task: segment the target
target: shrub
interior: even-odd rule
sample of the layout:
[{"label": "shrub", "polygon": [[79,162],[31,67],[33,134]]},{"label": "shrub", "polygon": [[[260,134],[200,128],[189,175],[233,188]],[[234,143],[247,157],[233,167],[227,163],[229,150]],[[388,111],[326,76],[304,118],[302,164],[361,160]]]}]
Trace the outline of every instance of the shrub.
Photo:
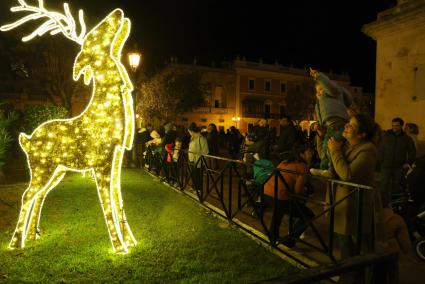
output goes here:
[{"label": "shrub", "polygon": [[11,136],[5,128],[0,128],[0,169],[2,169],[2,168],[6,162],[7,152],[8,149],[10,145],[13,140]]},{"label": "shrub", "polygon": [[[0,110],[0,171],[1,171],[6,162],[7,155],[9,147],[10,147],[13,140],[13,139],[10,133],[10,125],[15,121],[19,118],[18,117],[17,113],[13,111],[10,111],[6,114],[5,110]],[[0,104],[1,107],[3,105],[1,104]]]},{"label": "shrub", "polygon": [[66,108],[58,106],[42,105],[33,105],[25,108],[24,113],[23,130],[26,134],[30,134],[41,124],[49,120],[56,119],[63,119],[68,117],[68,112]]}]

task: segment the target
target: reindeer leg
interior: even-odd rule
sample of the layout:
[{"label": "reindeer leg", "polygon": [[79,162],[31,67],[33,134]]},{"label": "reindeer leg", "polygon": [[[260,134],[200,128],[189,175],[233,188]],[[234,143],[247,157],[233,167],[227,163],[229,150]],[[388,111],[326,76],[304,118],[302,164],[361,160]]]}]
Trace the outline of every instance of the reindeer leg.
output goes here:
[{"label": "reindeer leg", "polygon": [[24,247],[25,236],[26,230],[26,225],[34,200],[36,196],[36,190],[30,185],[24,193],[22,199],[22,203],[20,212],[17,225],[14,232],[11,242],[9,244],[9,248],[13,249],[20,248]]},{"label": "reindeer leg", "polygon": [[106,222],[112,245],[115,252],[120,253],[127,253],[127,246],[123,240],[122,234],[120,228],[115,206],[113,199],[112,193],[111,174],[111,167],[104,167],[95,169],[95,174],[98,193],[102,207]]},{"label": "reindeer leg", "polygon": [[22,203],[17,225],[11,241],[9,245],[10,248],[23,248],[24,246],[27,235],[28,228],[28,224],[31,219],[31,217],[36,199],[42,191],[43,191],[49,186],[51,179],[51,172],[47,171],[43,172],[32,171],[32,175],[30,184],[24,193],[22,199]]},{"label": "reindeer leg", "polygon": [[124,154],[124,150],[120,147],[116,147],[115,150],[113,162],[112,166],[113,168],[113,172],[111,178],[114,205],[116,209],[117,217],[123,237],[123,239],[127,246],[136,246],[137,242],[133,234],[127,221],[123,206],[120,184],[120,177],[121,164]]},{"label": "reindeer leg", "polygon": [[30,215],[30,220],[27,227],[28,229],[27,238],[34,240],[38,239],[39,233],[39,227],[38,229],[41,213],[42,207],[45,199],[48,193],[62,180],[65,175],[66,171],[64,170],[57,169],[43,191],[41,191],[36,198],[32,207],[32,212]]}]

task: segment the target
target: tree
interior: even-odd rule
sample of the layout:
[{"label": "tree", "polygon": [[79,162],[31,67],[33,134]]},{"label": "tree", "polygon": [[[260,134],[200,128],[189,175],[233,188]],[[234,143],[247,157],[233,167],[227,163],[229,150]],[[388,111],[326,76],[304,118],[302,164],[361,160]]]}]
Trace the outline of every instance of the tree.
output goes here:
[{"label": "tree", "polygon": [[142,85],[137,106],[138,110],[144,120],[158,119],[160,122],[171,121],[175,121],[177,116],[185,112],[190,112],[195,108],[203,105],[205,101],[205,96],[207,93],[208,85],[202,82],[201,74],[197,72],[180,70],[174,70],[170,72],[162,72],[156,75]]},{"label": "tree", "polygon": [[39,59],[36,66],[32,66],[32,76],[38,80],[41,84],[41,88],[46,94],[50,102],[56,106],[62,106],[66,108],[71,117],[73,113],[72,106],[76,98],[80,97],[84,97],[88,99],[91,90],[91,86],[88,87],[83,84],[81,80],[77,82],[73,80],[72,75],[74,60],[78,52],[78,48],[74,45],[68,43],[67,39],[58,38],[50,39],[50,38],[39,43],[37,53],[42,55]]},{"label": "tree", "polygon": [[8,72],[15,75],[13,79],[17,82],[17,91],[46,96],[49,102],[55,106],[63,106],[68,110],[68,114],[72,116],[72,105],[76,98],[81,97],[89,98],[91,86],[87,87],[81,81],[75,82],[72,77],[74,59],[78,53],[78,47],[61,38],[38,38],[33,40],[34,44],[29,45],[9,36],[10,37],[1,36],[7,39],[2,42],[2,60],[7,67],[2,70],[2,73]]},{"label": "tree", "polygon": [[314,90],[310,84],[304,84],[298,88],[290,88],[285,98],[286,104],[287,114],[293,119],[300,120],[308,118],[314,111],[315,99],[314,94]]}]

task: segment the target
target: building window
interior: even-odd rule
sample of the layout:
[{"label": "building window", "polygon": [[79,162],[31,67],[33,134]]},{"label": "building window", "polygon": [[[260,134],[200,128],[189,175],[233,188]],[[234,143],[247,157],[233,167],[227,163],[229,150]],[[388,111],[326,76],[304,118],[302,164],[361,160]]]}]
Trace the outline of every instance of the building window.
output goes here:
[{"label": "building window", "polygon": [[271,81],[270,80],[266,80],[265,83],[265,90],[266,92],[270,92],[271,90]]},{"label": "building window", "polygon": [[286,93],[286,83],[281,83],[281,93]]},{"label": "building window", "polygon": [[215,89],[213,99],[215,109],[216,108],[224,107],[223,106],[223,100],[224,96],[223,91],[223,86],[216,86]]},{"label": "building window", "polygon": [[266,119],[270,118],[271,110],[271,105],[269,104],[265,104],[264,109],[264,118]]},{"label": "building window", "polygon": [[184,117],[182,117],[182,121],[187,122],[188,120],[188,118]]},{"label": "building window", "polygon": [[255,90],[255,80],[253,79],[249,79],[248,84],[248,89],[251,90]]},{"label": "building window", "polygon": [[226,121],[223,119],[219,119],[220,124],[221,123],[224,123]]},{"label": "building window", "polygon": [[205,118],[201,118],[201,122],[207,122],[207,119]]},{"label": "building window", "polygon": [[286,110],[285,106],[282,105],[281,104],[279,109],[280,111],[280,118],[283,118],[284,115],[286,115]]}]

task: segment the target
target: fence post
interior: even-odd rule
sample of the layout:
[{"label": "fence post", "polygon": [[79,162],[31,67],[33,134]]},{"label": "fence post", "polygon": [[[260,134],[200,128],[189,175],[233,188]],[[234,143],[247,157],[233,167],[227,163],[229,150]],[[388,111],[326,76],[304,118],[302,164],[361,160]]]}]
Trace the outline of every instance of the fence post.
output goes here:
[{"label": "fence post", "polygon": [[357,214],[357,231],[356,254],[358,255],[361,253],[363,237],[362,236],[363,232],[362,228],[363,214],[362,209],[363,211],[363,198],[364,194],[363,193],[363,189],[357,188],[358,195]]},{"label": "fence post", "polygon": [[329,201],[330,205],[329,220],[329,250],[328,255],[332,258],[333,258],[334,238],[334,222],[335,214],[334,210],[335,192],[334,183],[335,182],[331,181],[331,186],[329,190]]},{"label": "fence post", "polygon": [[232,197],[233,199],[232,188],[232,182],[233,184],[232,176],[233,178],[232,173],[234,163],[232,162],[231,161],[229,168],[229,179],[228,183],[229,187],[228,190],[229,194],[228,207],[229,207],[228,212],[229,216],[228,217],[230,221],[232,218]]}]

